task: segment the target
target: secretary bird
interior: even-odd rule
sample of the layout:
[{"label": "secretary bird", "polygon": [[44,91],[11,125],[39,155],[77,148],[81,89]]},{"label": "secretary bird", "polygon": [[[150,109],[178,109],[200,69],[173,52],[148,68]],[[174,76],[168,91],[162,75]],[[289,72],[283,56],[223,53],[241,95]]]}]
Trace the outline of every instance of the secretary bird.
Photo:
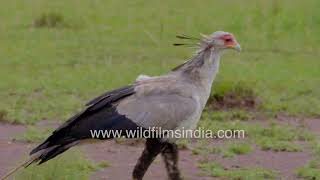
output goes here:
[{"label": "secretary bird", "polygon": [[[220,57],[225,50],[230,49],[234,49],[240,52],[240,46],[231,33],[218,31],[208,36],[203,35],[198,44],[198,49],[194,57],[174,69],[166,75],[151,77],[143,75],[138,77],[134,83],[118,89],[107,92],[87,103],[85,109],[81,112],[72,117],[53,132],[43,143],[39,145],[30,152],[31,158],[19,167],[26,167],[33,163],[41,164],[53,158],[83,141],[93,138],[91,132],[93,130],[120,130],[124,131],[129,130],[135,130],[139,127],[143,129],[147,129],[151,127],[158,127],[167,130],[195,129],[210,94],[212,83],[219,69]],[[168,174],[169,180],[182,180],[178,167],[178,151],[175,138],[147,138],[144,150],[133,170],[132,177],[135,180],[141,180],[150,165],[160,152],[163,157]],[[98,139],[111,139],[115,137],[110,136],[108,137],[95,137]],[[185,36],[176,36],[183,39],[198,39]]]}]

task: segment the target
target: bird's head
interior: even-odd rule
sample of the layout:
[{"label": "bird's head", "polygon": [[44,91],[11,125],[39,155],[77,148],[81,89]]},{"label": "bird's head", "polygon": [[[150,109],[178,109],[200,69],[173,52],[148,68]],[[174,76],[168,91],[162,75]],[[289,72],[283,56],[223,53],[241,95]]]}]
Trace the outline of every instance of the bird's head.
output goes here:
[{"label": "bird's head", "polygon": [[236,40],[233,34],[227,32],[221,31],[217,31],[209,35],[205,35],[201,34],[203,38],[198,38],[186,35],[180,35],[176,36],[177,38],[189,40],[195,40],[199,42],[198,44],[192,44],[194,43],[189,44],[183,43],[177,43],[173,45],[177,46],[184,45],[190,46],[194,46],[196,45],[200,47],[200,50],[212,50],[221,51],[229,49],[233,49],[239,52],[241,49],[240,45]]},{"label": "bird's head", "polygon": [[209,35],[203,35],[202,34],[203,38],[200,44],[203,48],[209,48],[213,50],[222,50],[233,49],[239,52],[241,49],[240,44],[238,43],[233,35],[233,34],[227,32],[221,31],[217,31]]}]

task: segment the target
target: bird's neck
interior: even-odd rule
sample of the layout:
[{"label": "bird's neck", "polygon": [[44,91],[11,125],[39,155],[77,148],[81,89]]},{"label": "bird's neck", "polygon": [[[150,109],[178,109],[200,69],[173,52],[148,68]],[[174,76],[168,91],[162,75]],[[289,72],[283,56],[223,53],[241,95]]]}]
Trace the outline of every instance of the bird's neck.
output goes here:
[{"label": "bird's neck", "polygon": [[210,85],[210,87],[217,74],[219,70],[220,58],[220,51],[213,50],[204,50],[206,51],[201,51],[196,54],[192,59],[181,65],[177,68],[174,70],[178,73],[186,77],[191,79],[195,82],[199,82],[203,84],[204,85]]},{"label": "bird's neck", "polygon": [[175,72],[173,73],[177,73],[183,77],[183,79],[187,79],[187,81],[195,85],[199,90],[203,106],[204,106],[210,95],[213,81],[215,78],[217,73],[218,73],[220,61],[220,51],[210,50],[206,50],[208,51],[201,51],[195,55],[192,59],[181,65],[173,71]]}]

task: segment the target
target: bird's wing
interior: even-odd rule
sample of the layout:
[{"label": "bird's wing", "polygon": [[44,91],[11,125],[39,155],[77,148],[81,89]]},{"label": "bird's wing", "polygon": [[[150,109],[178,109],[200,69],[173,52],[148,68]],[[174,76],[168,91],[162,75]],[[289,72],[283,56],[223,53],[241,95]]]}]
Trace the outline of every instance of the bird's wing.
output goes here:
[{"label": "bird's wing", "polygon": [[176,128],[185,120],[191,117],[193,113],[197,110],[198,104],[193,98],[180,95],[173,92],[172,94],[167,92],[165,93],[158,93],[153,95],[141,96],[131,96],[118,103],[116,110],[121,114],[124,115],[139,126],[146,128],[157,127],[159,128],[172,130]]},{"label": "bird's wing", "polygon": [[121,88],[109,91],[91,100],[87,103],[86,102],[86,106],[93,106],[99,102],[99,101],[104,100],[105,104],[107,102],[113,102],[119,98],[132,94],[134,89],[134,85],[129,85]]},{"label": "bird's wing", "polygon": [[134,85],[128,85],[121,88],[109,91],[91,100],[87,103],[86,102],[86,107],[84,110],[70,118],[70,119],[63,124],[57,129],[56,128],[55,132],[60,130],[64,128],[65,127],[69,126],[74,123],[75,123],[82,117],[89,114],[93,114],[99,110],[103,108],[110,107],[113,103],[118,101],[122,99],[135,93],[134,90]]}]

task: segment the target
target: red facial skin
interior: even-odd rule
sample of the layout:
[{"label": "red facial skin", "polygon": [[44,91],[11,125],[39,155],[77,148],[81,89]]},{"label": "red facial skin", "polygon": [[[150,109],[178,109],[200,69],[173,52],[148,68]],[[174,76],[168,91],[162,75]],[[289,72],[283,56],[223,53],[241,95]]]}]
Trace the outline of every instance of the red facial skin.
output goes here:
[{"label": "red facial skin", "polygon": [[234,39],[234,37],[230,34],[229,34],[222,36],[221,39],[224,40],[224,45],[227,47],[232,47],[236,45],[237,43]]}]

